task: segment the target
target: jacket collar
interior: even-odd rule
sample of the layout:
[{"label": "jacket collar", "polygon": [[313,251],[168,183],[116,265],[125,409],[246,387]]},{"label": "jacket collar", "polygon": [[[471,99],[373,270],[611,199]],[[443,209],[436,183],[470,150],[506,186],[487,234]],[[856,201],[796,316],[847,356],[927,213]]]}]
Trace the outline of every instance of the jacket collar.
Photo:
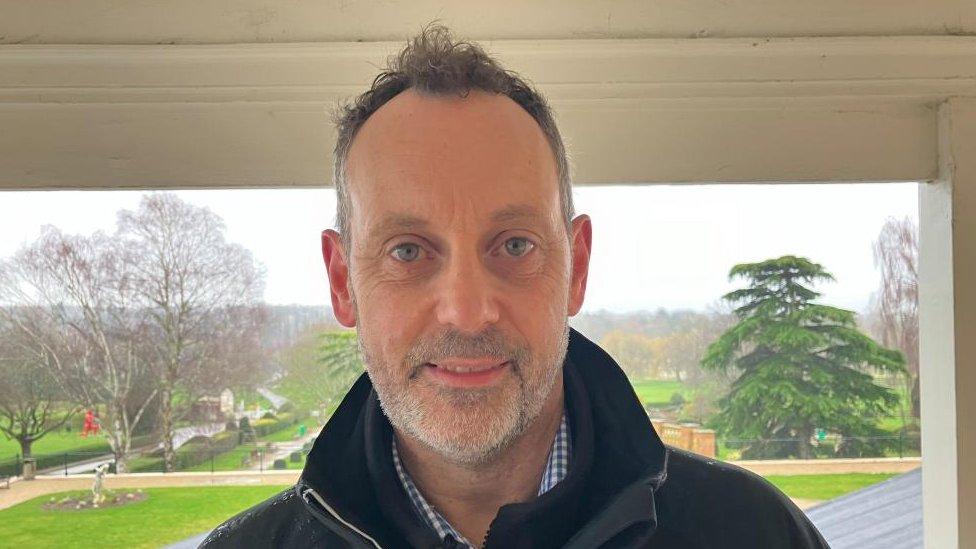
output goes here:
[{"label": "jacket collar", "polygon": [[[502,506],[489,533],[489,545],[517,540],[520,546],[568,544],[581,547],[596,546],[614,533],[639,523],[649,536],[656,524],[653,492],[660,486],[666,476],[667,450],[657,436],[622,370],[602,349],[571,328],[563,379],[567,410],[574,439],[570,474],[551,490],[531,502]],[[364,374],[353,386],[314,443],[300,481],[317,491],[342,518],[388,546],[434,547],[439,541],[411,510],[409,501],[399,485],[389,451],[393,432],[383,413],[368,377]]]}]

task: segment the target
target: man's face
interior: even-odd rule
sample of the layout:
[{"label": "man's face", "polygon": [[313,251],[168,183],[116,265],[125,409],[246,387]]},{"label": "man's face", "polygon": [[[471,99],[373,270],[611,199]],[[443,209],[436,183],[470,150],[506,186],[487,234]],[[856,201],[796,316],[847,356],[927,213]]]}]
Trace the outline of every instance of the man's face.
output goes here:
[{"label": "man's face", "polygon": [[409,89],[376,111],[359,131],[349,152],[346,173],[351,201],[352,249],[342,254],[339,235],[326,230],[323,245],[337,318],[347,326],[357,325],[366,366],[387,416],[401,434],[415,438],[455,462],[482,462],[515,440],[541,411],[562,406],[561,368],[566,349],[567,316],[576,313],[582,304],[590,246],[589,219],[580,215],[568,235],[562,214],[554,159],[544,135],[531,116],[507,97],[474,92],[464,98],[423,96]]}]

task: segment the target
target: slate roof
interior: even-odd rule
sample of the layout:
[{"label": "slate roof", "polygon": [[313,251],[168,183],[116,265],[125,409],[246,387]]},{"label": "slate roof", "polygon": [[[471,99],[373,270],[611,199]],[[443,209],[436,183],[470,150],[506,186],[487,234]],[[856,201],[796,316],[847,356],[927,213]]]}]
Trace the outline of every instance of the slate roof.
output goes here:
[{"label": "slate roof", "polygon": [[807,514],[833,549],[921,549],[923,545],[922,516],[922,484],[921,467],[912,471],[835,499],[807,510]]}]

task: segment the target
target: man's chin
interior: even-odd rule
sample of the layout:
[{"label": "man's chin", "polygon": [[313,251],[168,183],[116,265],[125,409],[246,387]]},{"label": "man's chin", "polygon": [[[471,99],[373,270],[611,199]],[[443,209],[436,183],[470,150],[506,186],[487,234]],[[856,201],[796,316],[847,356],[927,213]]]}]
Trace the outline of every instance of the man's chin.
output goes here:
[{"label": "man's chin", "polygon": [[486,437],[482,436],[470,437],[471,433],[457,433],[445,432],[420,434],[421,442],[430,449],[452,463],[465,466],[477,466],[489,463],[513,443],[521,433],[513,429],[506,429],[500,436]]},{"label": "man's chin", "polygon": [[420,421],[403,427],[413,438],[454,463],[474,465],[489,461],[516,440],[525,430],[523,411],[507,402],[503,408],[482,392],[462,391],[452,395],[444,405],[424,410]]}]

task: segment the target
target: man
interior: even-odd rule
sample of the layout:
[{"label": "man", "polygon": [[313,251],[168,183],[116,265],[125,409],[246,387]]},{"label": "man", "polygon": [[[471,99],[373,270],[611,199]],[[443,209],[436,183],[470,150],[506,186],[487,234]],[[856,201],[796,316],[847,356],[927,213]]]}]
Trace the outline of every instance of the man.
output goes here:
[{"label": "man", "polygon": [[321,243],[336,317],[344,326],[356,327],[367,373],[356,382],[316,441],[297,485],[218,526],[203,545],[218,547],[749,547],[827,547],[817,531],[790,501],[765,481],[742,470],[662,445],[621,370],[604,351],[568,327],[567,318],[580,310],[586,288],[592,225],[587,215],[575,217],[564,146],[544,98],[473,45],[454,41],[446,28],[430,27],[412,41],[365,93],[339,114],[335,157],[339,231],[324,231]]}]

